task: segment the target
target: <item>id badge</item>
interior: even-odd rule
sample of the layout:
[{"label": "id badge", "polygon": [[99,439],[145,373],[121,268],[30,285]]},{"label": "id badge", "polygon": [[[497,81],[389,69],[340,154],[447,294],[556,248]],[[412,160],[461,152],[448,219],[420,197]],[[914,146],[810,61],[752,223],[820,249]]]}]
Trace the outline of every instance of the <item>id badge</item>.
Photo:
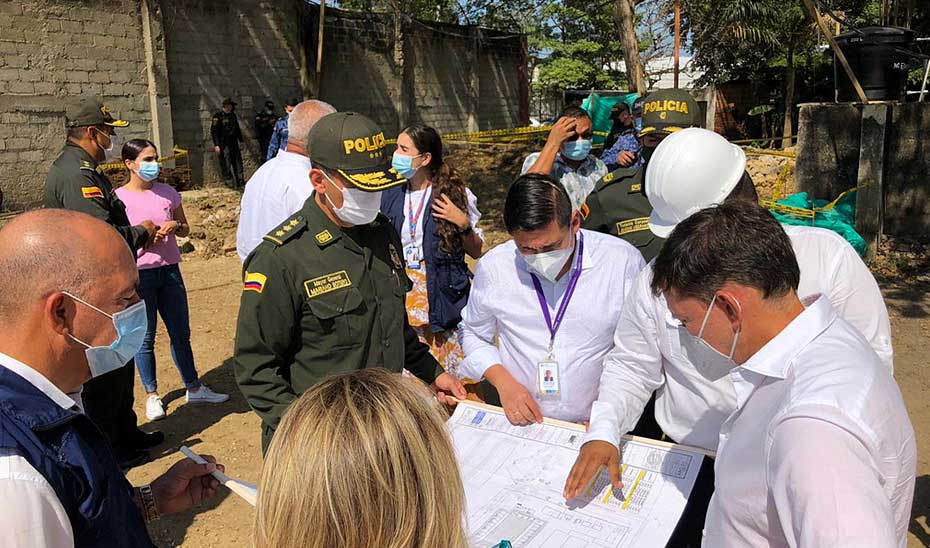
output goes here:
[{"label": "id badge", "polygon": [[407,268],[416,270],[421,268],[420,261],[420,256],[419,249],[415,246],[412,245],[405,248],[405,260],[407,264]]},{"label": "id badge", "polygon": [[538,387],[540,396],[557,396],[560,392],[559,369],[558,363],[551,357],[538,362]]}]

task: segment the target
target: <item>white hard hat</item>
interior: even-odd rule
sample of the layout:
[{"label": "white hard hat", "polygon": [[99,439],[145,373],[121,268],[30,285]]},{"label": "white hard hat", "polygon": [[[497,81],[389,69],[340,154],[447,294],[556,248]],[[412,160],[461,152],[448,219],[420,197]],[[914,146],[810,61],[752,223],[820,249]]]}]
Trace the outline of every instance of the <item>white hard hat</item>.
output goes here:
[{"label": "white hard hat", "polygon": [[649,228],[657,236],[667,238],[677,224],[702,209],[722,203],[742,178],[746,165],[746,156],[741,148],[728,142],[725,138],[715,132],[700,128],[688,128],[670,134],[658,145],[648,163],[645,176],[646,194],[653,209],[649,219]]}]

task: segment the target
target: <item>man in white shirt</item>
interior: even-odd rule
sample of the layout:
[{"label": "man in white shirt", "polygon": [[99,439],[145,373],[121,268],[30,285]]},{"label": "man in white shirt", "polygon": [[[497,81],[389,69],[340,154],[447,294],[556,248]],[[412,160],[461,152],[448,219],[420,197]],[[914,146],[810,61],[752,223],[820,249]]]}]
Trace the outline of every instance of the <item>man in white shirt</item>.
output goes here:
[{"label": "man in white shirt", "polygon": [[664,295],[671,312],[697,344],[722,357],[735,390],[736,407],[721,427],[717,449],[715,490],[706,519],[704,545],[719,548],[807,547],[818,548],[857,546],[905,548],[916,474],[916,443],[907,410],[894,379],[859,331],[836,314],[827,298],[815,294],[802,303],[797,294],[800,273],[791,242],[772,215],[753,203],[736,201],[698,212],[677,225],[654,263],[651,292]]},{"label": "man in white shirt", "polygon": [[[673,317],[663,297],[651,294],[652,269],[648,265],[635,281],[614,335],[614,347],[605,359],[597,400],[593,403],[590,430],[565,487],[565,497],[573,498],[602,465],[612,473],[618,469],[620,437],[633,428],[652,393],[656,393],[655,418],[667,436],[677,442],[716,451],[721,424],[736,407],[736,398],[726,363],[696,344],[685,328]],[[698,210],[730,200],[758,201],[754,186],[745,173],[745,153],[715,133],[694,127],[673,133],[658,146],[650,163],[663,168],[647,171],[646,192],[654,209],[649,226],[659,237],[667,237],[676,224]],[[876,282],[850,244],[833,232],[815,227],[784,226],[801,269],[798,293],[802,298],[822,293],[841,317],[860,331],[891,372],[890,325],[886,308]],[[700,546],[706,507],[713,490],[713,468],[708,464],[702,470],[673,540],[676,546]]]},{"label": "man in white shirt", "polygon": [[241,201],[239,224],[237,230],[237,253],[242,263],[261,241],[264,236],[284,220],[302,208],[313,189],[309,179],[311,164],[306,147],[310,131],[320,118],[336,110],[327,103],[315,99],[299,103],[290,113],[287,120],[288,128],[288,140],[286,148],[262,165],[253,175],[246,184]]},{"label": "man in white shirt", "polygon": [[565,109],[551,129],[542,151],[530,154],[524,161],[521,172],[548,175],[563,186],[568,193],[573,209],[579,211],[598,181],[609,172],[603,161],[590,153],[593,141],[593,123],[588,113],[580,107],[572,106]]},{"label": "man in white shirt", "polygon": [[509,189],[504,208],[504,224],[514,239],[495,248],[480,260],[462,322],[465,359],[459,372],[473,379],[486,378],[499,392],[501,403],[510,422],[520,426],[542,421],[543,416],[575,422],[587,422],[596,393],[604,356],[612,346],[611,337],[631,281],[645,265],[640,253],[632,245],[611,236],[580,230],[580,214],[573,209],[565,189],[545,175],[529,174],[519,177]]},{"label": "man in white shirt", "polygon": [[221,468],[211,457],[208,465],[198,465],[187,459],[181,460],[147,486],[135,489],[126,481],[103,434],[82,411],[79,395],[83,382],[124,366],[140,347],[145,330],[145,306],[137,294],[138,276],[134,255],[116,231],[104,222],[82,213],[47,208],[18,216],[0,231],[0,337],[0,545],[4,548],[30,547],[61,548],[100,546],[134,548],[153,546],[144,524],[160,515],[182,511],[215,494],[219,483],[208,474]]}]

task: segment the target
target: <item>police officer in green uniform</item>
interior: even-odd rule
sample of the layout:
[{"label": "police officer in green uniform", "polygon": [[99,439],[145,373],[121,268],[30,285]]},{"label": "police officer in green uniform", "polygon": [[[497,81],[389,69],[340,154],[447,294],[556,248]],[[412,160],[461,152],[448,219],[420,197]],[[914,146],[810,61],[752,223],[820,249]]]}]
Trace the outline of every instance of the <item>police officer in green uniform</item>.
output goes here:
[{"label": "police officer in green uniform", "polygon": [[[114,119],[101,101],[94,98],[81,98],[65,107],[67,141],[58,158],[53,162],[46,180],[44,198],[45,207],[78,211],[89,214],[110,224],[121,234],[134,254],[152,240],[158,228],[148,219],[139,225],[131,226],[123,204],[116,195],[98,163],[120,155],[115,128],[128,127],[128,121]],[[82,398],[86,412],[107,435],[121,464],[126,467],[141,463],[147,456],[144,450],[163,442],[164,436],[159,432],[148,434],[138,429],[133,404],[134,363],[130,362],[126,366],[87,382],[84,386]]]},{"label": "police officer in green uniform", "polygon": [[223,102],[221,110],[213,114],[211,125],[211,135],[214,145],[214,151],[219,160],[222,174],[227,185],[241,188],[245,183],[243,176],[243,168],[240,145],[243,139],[235,109],[237,103],[230,98],[226,98]]},{"label": "police officer in green uniform", "polygon": [[411,288],[401,257],[401,240],[388,218],[379,213],[381,191],[406,181],[391,167],[382,130],[364,115],[347,112],[325,115],[310,131],[307,148],[313,167],[309,174],[314,191],[301,210],[272,230],[246,260],[234,355],[235,373],[241,391],[262,420],[263,449],[267,447],[285,410],[300,394],[329,375],[380,366],[399,373],[405,368],[439,392],[439,400],[445,402],[444,390],[462,399],[466,394],[461,382],[443,371],[409,325],[405,309],[405,293]]},{"label": "police officer in green uniform", "polygon": [[642,168],[621,168],[608,173],[598,182],[582,208],[583,228],[610,234],[620,237],[637,247],[648,263],[658,254],[664,240],[653,235],[648,226],[648,218],[652,210],[645,193],[643,182],[650,157],[656,146],[669,134],[680,129],[701,125],[697,121],[700,115],[697,103],[687,91],[676,89],[653,91],[643,101],[642,128],[639,132],[639,138],[643,148],[641,153],[647,162]]}]

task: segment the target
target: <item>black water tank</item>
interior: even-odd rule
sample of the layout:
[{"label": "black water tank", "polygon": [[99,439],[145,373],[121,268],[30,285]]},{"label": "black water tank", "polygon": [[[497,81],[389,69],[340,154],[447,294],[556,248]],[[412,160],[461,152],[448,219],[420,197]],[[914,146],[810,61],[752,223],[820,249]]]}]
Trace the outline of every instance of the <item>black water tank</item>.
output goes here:
[{"label": "black water tank", "polygon": [[[846,57],[853,71],[869,100],[904,100],[905,92],[911,58],[906,51],[914,40],[914,32],[908,29],[896,27],[865,27],[855,31],[836,36],[836,41]],[[836,101],[841,102],[853,102],[859,100],[854,88],[841,64],[834,57],[834,68],[836,87]]]}]

